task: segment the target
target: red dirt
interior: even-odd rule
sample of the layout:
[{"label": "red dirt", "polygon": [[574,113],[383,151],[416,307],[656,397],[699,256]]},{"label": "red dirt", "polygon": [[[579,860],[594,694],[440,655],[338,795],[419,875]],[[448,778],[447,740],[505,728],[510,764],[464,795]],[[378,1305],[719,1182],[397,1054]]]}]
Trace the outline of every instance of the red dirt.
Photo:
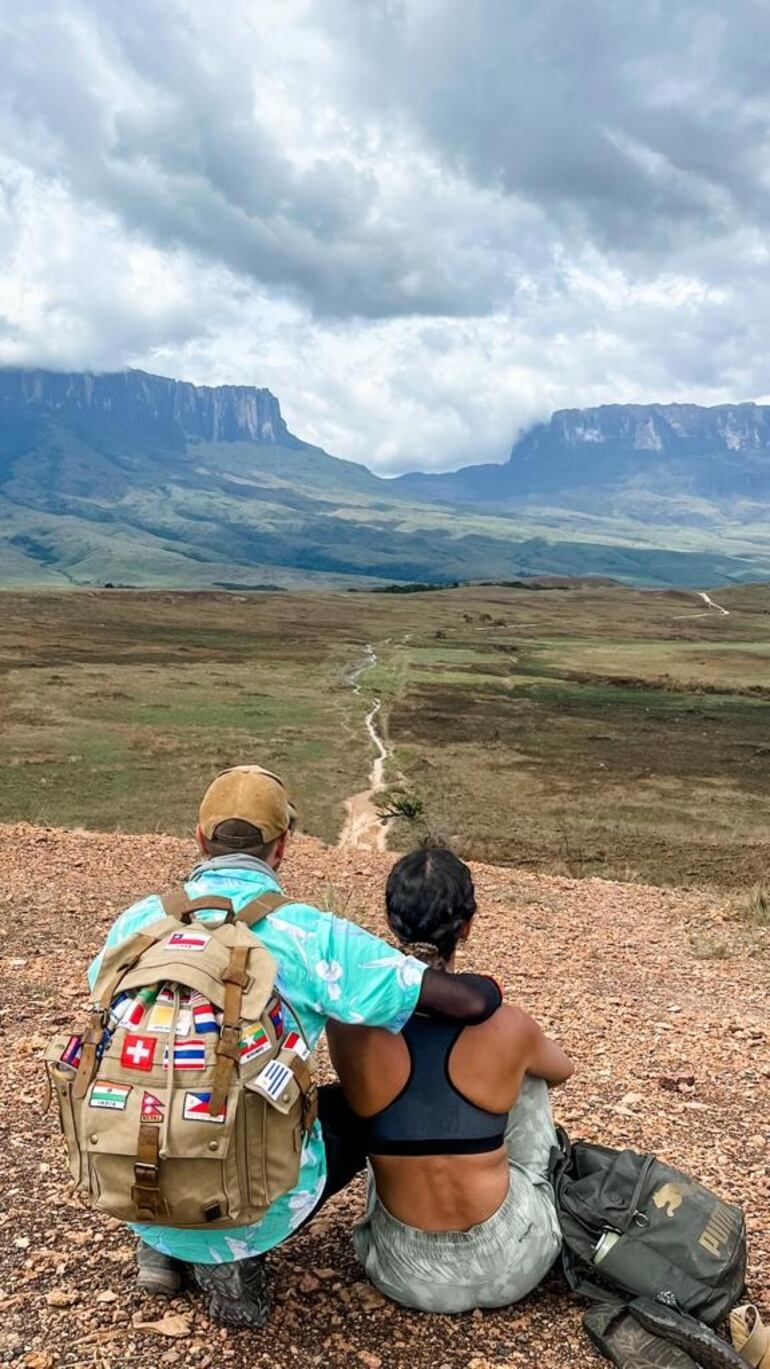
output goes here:
[{"label": "red dirt", "polygon": [[[3,1202],[0,1212],[2,1361],[37,1369],[188,1364],[195,1368],[305,1365],[380,1369],[486,1369],[490,1366],[586,1369],[597,1362],[580,1327],[580,1307],[552,1276],[532,1297],[513,1309],[448,1318],[410,1314],[385,1302],[362,1280],[347,1236],[361,1205],[361,1182],[339,1198],[304,1233],[270,1257],[278,1304],[266,1333],[229,1332],[210,1326],[198,1295],[185,1295],[170,1306],[138,1295],[133,1278],[133,1239],[120,1224],[91,1214],[68,1190],[54,1115],[41,1113],[41,1050],[48,1034],[76,1019],[84,1001],[84,968],[117,912],[144,893],[178,882],[193,860],[192,844],[177,839],[70,832],[21,825],[0,827],[3,878],[0,913],[4,1005],[0,1010],[11,1104],[2,1117]],[[575,1077],[554,1099],[556,1116],[575,1135],[655,1151],[747,1208],[751,1296],[770,1315],[770,1074],[767,931],[753,933],[753,950],[725,907],[705,894],[536,876],[489,866],[476,866],[480,917],[463,964],[492,971],[503,979],[508,993],[562,1040],[579,1065]],[[312,901],[336,900],[336,907],[381,930],[382,889],[392,855],[332,850],[302,837],[295,843],[286,872],[288,890]],[[721,940],[736,953],[725,959],[695,958],[689,941],[692,935]],[[178,1338],[139,1327],[170,1314]]]}]

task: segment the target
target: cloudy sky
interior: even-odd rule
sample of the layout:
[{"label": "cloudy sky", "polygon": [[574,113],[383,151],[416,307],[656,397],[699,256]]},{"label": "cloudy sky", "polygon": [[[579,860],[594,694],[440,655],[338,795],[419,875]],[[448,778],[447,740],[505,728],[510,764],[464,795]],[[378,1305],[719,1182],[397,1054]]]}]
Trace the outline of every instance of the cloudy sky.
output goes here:
[{"label": "cloudy sky", "polygon": [[770,11],[765,0],[475,0],[26,0],[0,0],[0,363],[101,370],[135,366],[200,382],[269,385],[297,434],[385,473],[504,459],[516,433],[554,408],[614,401],[768,399],[770,387]]}]

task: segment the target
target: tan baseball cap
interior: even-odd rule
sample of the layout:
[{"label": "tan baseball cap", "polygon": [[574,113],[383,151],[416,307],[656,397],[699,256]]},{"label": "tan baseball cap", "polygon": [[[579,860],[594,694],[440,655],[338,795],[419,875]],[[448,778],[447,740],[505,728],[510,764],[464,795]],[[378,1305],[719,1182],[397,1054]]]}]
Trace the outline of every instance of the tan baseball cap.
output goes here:
[{"label": "tan baseball cap", "polygon": [[260,829],[264,842],[272,842],[291,826],[296,818],[296,810],[281,778],[257,765],[240,765],[222,772],[210,785],[201,802],[199,813],[199,824],[204,837],[211,839],[220,823],[235,819],[249,823]]}]

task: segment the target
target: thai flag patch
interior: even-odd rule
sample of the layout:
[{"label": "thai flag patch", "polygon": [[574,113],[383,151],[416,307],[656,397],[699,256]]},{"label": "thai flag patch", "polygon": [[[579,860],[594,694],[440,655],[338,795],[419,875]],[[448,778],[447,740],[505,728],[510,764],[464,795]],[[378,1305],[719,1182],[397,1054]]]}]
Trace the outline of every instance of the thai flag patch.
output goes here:
[{"label": "thai flag patch", "polygon": [[214,1008],[209,1001],[198,1002],[194,1003],[192,1010],[193,1014],[194,1030],[199,1034],[218,1032],[218,1023]]},{"label": "thai flag patch", "polygon": [[124,1068],[148,1071],[153,1069],[157,1041],[151,1037],[133,1034],[128,1034],[124,1040],[121,1053],[121,1064]]},{"label": "thai flag patch", "polygon": [[[206,1048],[205,1041],[193,1039],[194,1040],[175,1042],[173,1066],[175,1070],[186,1069],[203,1069],[206,1065]],[[163,1062],[163,1068],[168,1069],[169,1053],[167,1045],[164,1049]]]},{"label": "thai flag patch", "polygon": [[165,943],[167,950],[190,952],[202,952],[206,947],[210,939],[210,935],[202,932],[185,930],[172,933]]},{"label": "thai flag patch", "polygon": [[183,1109],[183,1120],[202,1121],[217,1124],[224,1124],[226,1113],[226,1103],[222,1106],[221,1111],[216,1115],[212,1116],[209,1111],[209,1104],[212,1093],[208,1092],[187,1091],[184,1096]]},{"label": "thai flag patch", "polygon": [[60,1057],[60,1063],[68,1066],[76,1071],[80,1063],[82,1052],[82,1037],[78,1035],[70,1036],[68,1044]]}]

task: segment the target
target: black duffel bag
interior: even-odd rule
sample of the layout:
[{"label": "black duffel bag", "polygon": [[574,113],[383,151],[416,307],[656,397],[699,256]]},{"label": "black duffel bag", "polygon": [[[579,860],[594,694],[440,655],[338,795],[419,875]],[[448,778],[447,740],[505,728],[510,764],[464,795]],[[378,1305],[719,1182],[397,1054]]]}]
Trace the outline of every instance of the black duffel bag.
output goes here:
[{"label": "black duffel bag", "polygon": [[561,1262],[570,1288],[589,1297],[605,1300],[613,1294],[665,1299],[709,1325],[714,1325],[739,1301],[744,1290],[746,1263],[745,1223],[742,1209],[719,1199],[705,1187],[653,1156],[571,1140],[562,1129],[558,1129],[559,1147],[551,1153],[551,1176],[563,1239]]}]

